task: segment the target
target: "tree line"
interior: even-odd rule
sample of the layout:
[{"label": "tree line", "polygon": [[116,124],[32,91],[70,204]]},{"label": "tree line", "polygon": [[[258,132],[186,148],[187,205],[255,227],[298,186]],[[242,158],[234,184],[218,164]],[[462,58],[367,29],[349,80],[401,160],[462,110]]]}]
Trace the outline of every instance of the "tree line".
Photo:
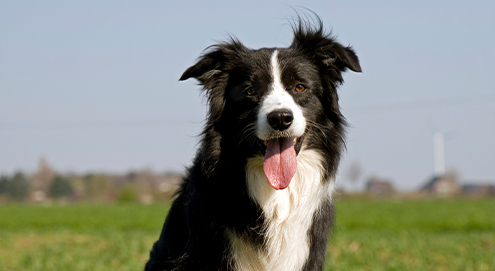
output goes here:
[{"label": "tree line", "polygon": [[178,173],[168,173],[158,174],[148,169],[129,172],[125,174],[92,173],[84,174],[62,174],[58,173],[48,165],[45,159],[41,159],[37,171],[31,174],[27,174],[20,171],[10,175],[0,175],[0,203],[5,202],[54,202],[58,201],[73,202],[135,202],[150,203],[158,201],[169,201],[180,181],[181,177]]},{"label": "tree line", "polygon": [[[10,200],[15,201],[22,201],[27,200],[30,190],[31,184],[25,174],[21,172],[17,172],[11,177],[4,175],[0,177],[0,196],[3,196]],[[71,197],[74,191],[71,183],[68,178],[60,175],[56,175],[51,182],[48,191],[48,197],[55,199],[59,199],[65,197]]]}]

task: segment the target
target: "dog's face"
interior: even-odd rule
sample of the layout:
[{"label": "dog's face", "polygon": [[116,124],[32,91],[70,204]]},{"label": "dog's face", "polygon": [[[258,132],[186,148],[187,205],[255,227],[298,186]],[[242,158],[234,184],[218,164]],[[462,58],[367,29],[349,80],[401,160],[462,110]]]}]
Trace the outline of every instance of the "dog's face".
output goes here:
[{"label": "dog's face", "polygon": [[344,47],[322,32],[321,27],[315,30],[300,26],[295,31],[294,41],[289,48],[264,48],[256,50],[248,49],[236,40],[214,46],[194,65],[187,69],[182,76],[181,81],[193,77],[197,78],[207,92],[210,107],[207,127],[214,129],[223,136],[224,146],[241,151],[249,156],[260,155],[264,156],[264,172],[274,189],[285,189],[296,171],[297,155],[303,149],[328,149],[332,152],[339,152],[342,144],[344,120],[339,109],[336,87],[343,82],[341,73],[348,68],[357,72],[361,71],[358,60],[351,47]]}]

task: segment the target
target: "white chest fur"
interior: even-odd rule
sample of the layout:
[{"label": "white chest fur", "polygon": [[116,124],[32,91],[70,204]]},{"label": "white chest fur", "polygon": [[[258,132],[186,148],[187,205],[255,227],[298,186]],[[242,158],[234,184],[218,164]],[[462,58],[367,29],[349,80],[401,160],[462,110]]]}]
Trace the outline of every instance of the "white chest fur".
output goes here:
[{"label": "white chest fur", "polygon": [[266,231],[265,250],[252,245],[249,240],[244,240],[232,232],[227,233],[231,243],[231,253],[234,259],[236,270],[241,271],[258,271],[262,270],[279,271],[296,271],[301,270],[309,255],[309,237],[308,232],[312,224],[314,215],[324,199],[331,197],[334,182],[322,182],[323,175],[322,159],[318,152],[311,150],[302,150],[297,157],[297,170],[288,188],[281,190],[276,190],[271,187],[263,171],[263,157],[250,158],[246,166],[247,178],[247,184],[250,195],[261,207],[266,221]]}]

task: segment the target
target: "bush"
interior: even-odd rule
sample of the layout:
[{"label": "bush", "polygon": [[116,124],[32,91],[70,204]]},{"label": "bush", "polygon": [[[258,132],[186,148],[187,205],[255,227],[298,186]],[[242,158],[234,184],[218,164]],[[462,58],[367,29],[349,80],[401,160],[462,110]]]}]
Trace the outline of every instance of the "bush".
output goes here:
[{"label": "bush", "polygon": [[52,198],[71,197],[73,194],[73,188],[69,180],[59,175],[58,175],[56,176],[55,176],[50,186],[49,190],[49,194]]},{"label": "bush", "polygon": [[2,185],[2,190],[5,195],[11,199],[15,200],[20,201],[25,199],[28,193],[29,187],[29,183],[27,179],[22,172],[18,172],[16,173],[15,173],[12,179],[8,181],[8,178],[4,177],[3,177],[1,181]]},{"label": "bush", "polygon": [[136,189],[133,185],[129,184],[126,184],[121,190],[118,197],[118,201],[121,202],[136,202],[138,199],[138,194]]},{"label": "bush", "polygon": [[9,182],[8,178],[9,177],[1,175],[3,176],[0,176],[0,195],[2,195],[6,194],[7,191],[6,190],[8,185],[7,182]]}]

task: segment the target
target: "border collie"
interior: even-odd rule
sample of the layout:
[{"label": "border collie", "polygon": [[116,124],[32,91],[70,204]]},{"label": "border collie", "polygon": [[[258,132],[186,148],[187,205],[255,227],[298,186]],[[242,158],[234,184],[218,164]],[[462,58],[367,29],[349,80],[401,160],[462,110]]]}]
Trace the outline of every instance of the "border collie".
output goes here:
[{"label": "border collie", "polygon": [[205,91],[209,109],[199,148],[193,163],[188,169],[167,217],[158,241],[154,244],[145,270],[229,270],[248,271],[271,270],[275,271],[322,270],[325,258],[328,234],[334,218],[332,195],[336,172],[344,146],[345,120],[339,109],[337,87],[343,83],[342,73],[348,69],[357,72],[362,71],[358,59],[352,48],[341,45],[324,31],[321,21],[318,17],[316,25],[300,20],[295,24],[292,44],[287,48],[273,48],[249,49],[236,39],[209,47],[195,64],[183,73],[180,80],[196,78]]}]

